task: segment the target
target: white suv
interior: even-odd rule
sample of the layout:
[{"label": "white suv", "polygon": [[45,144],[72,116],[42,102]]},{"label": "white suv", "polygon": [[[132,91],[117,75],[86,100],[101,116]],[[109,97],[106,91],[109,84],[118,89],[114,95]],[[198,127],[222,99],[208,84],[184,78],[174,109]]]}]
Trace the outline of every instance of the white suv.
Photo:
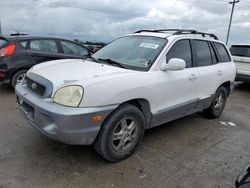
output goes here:
[{"label": "white suv", "polygon": [[250,82],[250,44],[239,44],[237,45],[232,45],[230,49],[231,53],[233,57],[233,59],[236,65],[237,69],[236,81]]},{"label": "white suv", "polygon": [[30,124],[49,137],[68,144],[88,145],[93,144],[100,155],[106,159],[113,162],[121,160],[131,155],[142,140],[145,130],[199,111],[203,111],[210,117],[215,118],[221,115],[233,85],[236,73],[236,69],[227,47],[212,34],[203,33],[192,30],[169,30],[143,30],[117,39],[90,57],[77,60],[73,59],[52,61],[37,65],[28,71],[26,78],[23,83],[16,86],[17,103],[24,116]]}]

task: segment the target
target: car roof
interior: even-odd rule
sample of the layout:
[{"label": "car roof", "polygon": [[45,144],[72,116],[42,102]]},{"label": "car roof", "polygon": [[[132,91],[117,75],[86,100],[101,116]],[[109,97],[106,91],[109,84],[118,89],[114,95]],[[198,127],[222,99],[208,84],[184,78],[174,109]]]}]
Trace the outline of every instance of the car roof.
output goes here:
[{"label": "car roof", "polygon": [[231,45],[236,47],[239,46],[250,46],[250,43],[240,43],[236,44],[233,44]]},{"label": "car roof", "polygon": [[143,36],[150,36],[162,38],[166,38],[172,35],[173,34],[168,33],[164,33],[150,32],[144,31],[146,32],[135,33],[130,35]]},{"label": "car roof", "polygon": [[140,30],[130,35],[141,36],[150,36],[154,37],[165,38],[169,40],[182,39],[194,39],[211,41],[218,42],[222,43],[218,38],[217,36],[211,33],[207,33],[189,29],[171,29],[172,28],[168,29],[150,30]]},{"label": "car roof", "polygon": [[170,33],[162,33],[146,32],[147,31],[144,32],[136,33],[128,35],[126,36],[149,36],[163,38],[167,39],[173,41],[171,40],[180,39],[193,39],[204,40],[211,41],[215,42],[222,43],[221,41],[212,37],[208,36],[204,36],[196,34],[186,34],[174,35]]},{"label": "car roof", "polygon": [[4,36],[0,36],[2,38],[4,38],[11,41],[16,40],[25,40],[36,39],[40,38],[38,39],[54,39],[65,40],[74,42],[76,42],[68,39],[65,39],[60,37],[48,36],[38,36],[22,35],[2,35]]}]

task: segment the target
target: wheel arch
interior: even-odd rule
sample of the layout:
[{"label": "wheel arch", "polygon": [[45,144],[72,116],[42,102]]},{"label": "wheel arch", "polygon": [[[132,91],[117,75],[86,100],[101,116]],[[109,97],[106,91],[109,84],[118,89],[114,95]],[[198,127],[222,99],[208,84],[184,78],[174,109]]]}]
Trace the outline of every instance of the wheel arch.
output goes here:
[{"label": "wheel arch", "polygon": [[148,127],[151,121],[152,115],[149,101],[145,99],[141,98],[137,98],[139,99],[135,99],[129,100],[121,104],[129,104],[133,105],[139,109],[143,114],[145,118],[146,123],[145,128],[149,128]]},{"label": "wheel arch", "polygon": [[15,69],[11,74],[10,79],[12,82],[12,79],[17,72],[24,70],[28,71],[30,68],[26,67],[22,67]]},{"label": "wheel arch", "polygon": [[139,98],[135,98],[137,99],[133,99],[125,101],[121,103],[107,116],[103,122],[103,124],[106,120],[107,119],[113,114],[113,112],[121,106],[125,104],[129,104],[134,106],[138,108],[142,113],[145,119],[146,124],[145,127],[146,130],[149,126],[152,118],[152,115],[149,101],[147,99]]},{"label": "wheel arch", "polygon": [[231,89],[231,82],[229,81],[227,81],[223,83],[217,88],[220,88],[222,86],[226,88],[227,92],[227,97],[229,97],[231,91],[230,87]]}]

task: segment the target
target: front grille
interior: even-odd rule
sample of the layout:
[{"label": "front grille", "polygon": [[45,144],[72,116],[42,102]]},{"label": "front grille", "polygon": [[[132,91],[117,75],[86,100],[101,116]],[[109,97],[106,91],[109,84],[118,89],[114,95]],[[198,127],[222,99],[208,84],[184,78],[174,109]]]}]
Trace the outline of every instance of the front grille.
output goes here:
[{"label": "front grille", "polygon": [[34,92],[42,96],[43,96],[46,90],[46,87],[32,80],[27,77],[26,76],[27,86],[28,88]]}]

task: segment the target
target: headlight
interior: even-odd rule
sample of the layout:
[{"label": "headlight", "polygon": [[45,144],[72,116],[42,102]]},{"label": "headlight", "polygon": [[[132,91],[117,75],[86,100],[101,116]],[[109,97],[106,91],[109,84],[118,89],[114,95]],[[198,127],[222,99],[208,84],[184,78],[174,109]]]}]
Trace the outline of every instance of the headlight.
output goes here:
[{"label": "headlight", "polygon": [[53,99],[54,101],[55,102],[62,105],[73,107],[78,107],[80,103],[83,96],[83,88],[80,86],[68,86],[61,88],[57,90],[55,94]]}]

